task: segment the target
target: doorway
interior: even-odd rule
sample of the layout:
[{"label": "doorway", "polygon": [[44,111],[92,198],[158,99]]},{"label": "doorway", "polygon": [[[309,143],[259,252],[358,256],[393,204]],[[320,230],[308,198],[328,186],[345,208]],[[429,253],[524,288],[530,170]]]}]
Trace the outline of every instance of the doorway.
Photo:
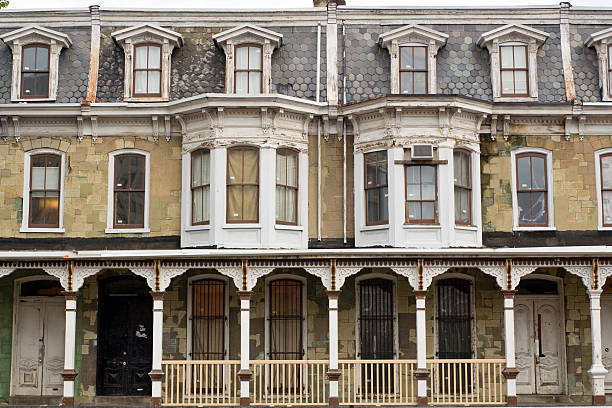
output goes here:
[{"label": "doorway", "polygon": [[12,376],[13,380],[12,395],[17,396],[59,396],[63,394],[63,380],[61,375],[64,365],[64,345],[65,311],[64,297],[62,293],[63,289],[58,281],[50,277],[32,277],[18,280],[15,284],[15,329],[13,337],[13,365]]},{"label": "doorway", "polygon": [[153,302],[146,281],[141,278],[130,276],[121,276],[101,280],[99,286],[98,329],[97,395],[117,396],[151,395],[151,381],[149,376],[152,366],[152,316]]},{"label": "doorway", "polygon": [[519,373],[517,377],[517,394],[535,394],[554,395],[563,393],[564,341],[562,310],[562,299],[559,288],[560,281],[534,277],[522,278],[517,290],[517,294],[515,298],[515,324],[516,364]]}]

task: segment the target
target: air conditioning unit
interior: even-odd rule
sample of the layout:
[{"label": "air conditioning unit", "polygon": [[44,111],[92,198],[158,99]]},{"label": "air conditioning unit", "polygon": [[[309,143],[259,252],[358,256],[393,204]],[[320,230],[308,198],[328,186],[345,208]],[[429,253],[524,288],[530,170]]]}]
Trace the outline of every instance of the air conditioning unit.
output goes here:
[{"label": "air conditioning unit", "polygon": [[416,160],[423,159],[434,159],[433,150],[433,145],[429,144],[417,144],[413,145],[412,144],[411,158]]}]

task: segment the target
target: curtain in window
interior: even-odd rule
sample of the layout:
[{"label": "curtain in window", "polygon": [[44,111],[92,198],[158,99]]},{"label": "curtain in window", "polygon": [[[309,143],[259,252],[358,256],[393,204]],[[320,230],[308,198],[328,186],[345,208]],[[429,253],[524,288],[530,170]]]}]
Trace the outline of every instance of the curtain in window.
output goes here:
[{"label": "curtain in window", "polygon": [[258,167],[258,151],[253,148],[233,148],[228,150],[228,174],[227,217],[228,222],[258,222],[258,205],[259,193],[258,178],[259,174]]}]

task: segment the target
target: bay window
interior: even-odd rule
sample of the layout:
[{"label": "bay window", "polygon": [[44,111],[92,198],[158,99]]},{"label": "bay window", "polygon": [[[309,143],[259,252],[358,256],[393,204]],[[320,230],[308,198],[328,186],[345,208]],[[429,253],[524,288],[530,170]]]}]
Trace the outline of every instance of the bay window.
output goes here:
[{"label": "bay window", "polygon": [[192,225],[208,224],[210,221],[210,151],[206,150],[199,150],[191,153],[191,187],[192,209]]},{"label": "bay window", "polygon": [[467,225],[471,224],[472,216],[471,217],[472,191],[470,153],[465,150],[458,149],[453,152],[454,174],[454,191],[455,213],[455,224]]},{"label": "bay window", "polygon": [[259,152],[257,148],[251,147],[235,147],[227,149],[227,223],[254,223],[258,222],[259,214]]},{"label": "bay window", "polygon": [[366,225],[372,225],[388,223],[388,191],[387,168],[387,151],[378,151],[364,154],[365,168],[365,183],[364,187],[365,191],[366,209]]},{"label": "bay window", "polygon": [[407,165],[405,169],[406,197],[405,210],[405,222],[408,224],[414,223],[427,224],[433,224],[437,223],[437,167],[434,165]]},{"label": "bay window", "polygon": [[298,200],[298,153],[294,151],[286,149],[278,149],[276,156],[276,223],[280,224],[284,224],[297,225]]}]

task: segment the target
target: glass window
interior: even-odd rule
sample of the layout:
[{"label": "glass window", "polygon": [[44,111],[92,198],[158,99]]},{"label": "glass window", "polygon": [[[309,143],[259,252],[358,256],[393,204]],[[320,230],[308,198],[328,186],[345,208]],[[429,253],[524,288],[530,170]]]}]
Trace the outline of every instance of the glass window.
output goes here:
[{"label": "glass window", "polygon": [[406,223],[437,223],[437,170],[436,166],[428,165],[411,165],[406,167],[406,200],[405,211]]},{"label": "glass window", "polygon": [[61,178],[61,156],[53,154],[41,154],[31,156],[30,188],[29,227],[46,228],[55,228],[59,227],[59,217]]},{"label": "glass window", "polygon": [[528,96],[528,79],[527,56],[527,46],[523,45],[500,46],[501,96]]},{"label": "glass window", "polygon": [[194,360],[224,360],[225,354],[225,282],[214,279],[201,279],[193,282],[192,303],[192,352],[191,358]]},{"label": "glass window", "polygon": [[285,149],[278,149],[276,157],[276,222],[280,224],[288,224],[297,225],[298,174],[298,153],[294,151]]},{"label": "glass window", "polygon": [[467,225],[471,224],[471,201],[472,187],[470,161],[470,155],[469,151],[463,150],[455,150],[453,155],[454,171],[454,189],[455,211],[455,220],[456,224],[460,224]]},{"label": "glass window", "polygon": [[525,153],[516,156],[517,176],[517,193],[519,217],[519,226],[544,226],[548,225],[548,220],[547,216],[548,208],[548,197],[546,155],[538,153]]},{"label": "glass window", "polygon": [[602,212],[603,226],[612,226],[612,154],[600,155],[601,185]]},{"label": "glass window", "polygon": [[192,153],[191,158],[191,181],[192,203],[192,225],[204,224],[208,224],[210,220],[210,152],[207,150],[199,150]]},{"label": "glass window", "polygon": [[262,48],[259,46],[245,45],[236,48],[235,75],[235,92],[238,94],[259,94],[262,90]]},{"label": "glass window", "polygon": [[364,183],[366,206],[366,225],[371,225],[388,223],[388,192],[387,169],[387,151],[378,151],[364,154],[365,170],[365,185]]},{"label": "glass window", "polygon": [[22,62],[21,95],[22,98],[47,98],[49,95],[49,47],[44,45],[31,45],[23,48]]},{"label": "glass window", "polygon": [[134,96],[161,96],[161,47],[157,45],[140,45],[135,48],[134,75]]},{"label": "glass window", "polygon": [[145,183],[145,156],[137,154],[124,154],[115,156],[114,173],[114,228],[144,228]]},{"label": "glass window", "polygon": [[259,158],[258,149],[251,147],[236,147],[228,149],[227,193],[227,223],[236,223],[247,222],[251,223],[258,222],[259,186]]},{"label": "glass window", "polygon": [[400,48],[400,92],[403,94],[423,94],[427,93],[427,62],[426,58],[427,52],[427,48],[423,46],[404,46]]},{"label": "glass window", "polygon": [[609,45],[608,48],[608,92],[610,97],[612,97],[612,45]]}]

